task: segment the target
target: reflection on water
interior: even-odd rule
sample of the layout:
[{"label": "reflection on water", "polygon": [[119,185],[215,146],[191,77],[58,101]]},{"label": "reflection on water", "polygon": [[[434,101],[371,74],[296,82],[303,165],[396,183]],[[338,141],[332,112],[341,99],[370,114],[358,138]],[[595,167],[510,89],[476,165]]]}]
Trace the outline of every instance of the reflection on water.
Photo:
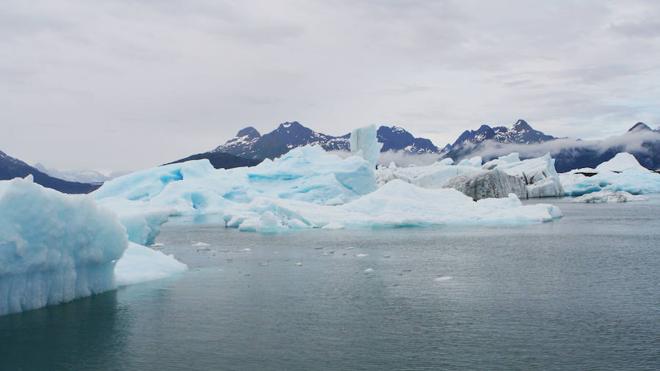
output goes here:
[{"label": "reflection on water", "polygon": [[0,363],[3,369],[17,369],[44,370],[53,369],[55,364],[62,369],[77,369],[79,365],[84,365],[86,369],[102,369],[104,365],[116,363],[121,355],[122,339],[126,338],[122,333],[124,329],[117,325],[116,317],[119,310],[117,303],[117,292],[110,292],[81,299],[71,303],[0,317]]}]

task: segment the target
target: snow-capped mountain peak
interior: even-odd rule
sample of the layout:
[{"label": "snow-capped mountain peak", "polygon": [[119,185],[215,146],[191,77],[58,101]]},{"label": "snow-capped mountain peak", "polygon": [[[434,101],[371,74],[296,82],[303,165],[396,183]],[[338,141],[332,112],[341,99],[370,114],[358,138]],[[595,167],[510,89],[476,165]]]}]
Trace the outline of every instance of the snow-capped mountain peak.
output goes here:
[{"label": "snow-capped mountain peak", "polygon": [[249,139],[258,138],[261,136],[261,135],[258,130],[251,126],[248,126],[238,131],[236,137],[245,137]]},{"label": "snow-capped mountain peak", "polygon": [[34,182],[48,188],[51,188],[66,193],[88,193],[99,187],[99,184],[91,184],[65,180],[50,175],[20,160],[0,151],[0,180],[8,180],[18,177],[23,178],[27,176],[31,176]]},{"label": "snow-capped mountain peak", "polygon": [[520,132],[525,131],[529,131],[534,129],[525,121],[526,120],[520,119],[512,126],[512,130]]},{"label": "snow-capped mountain peak", "polygon": [[398,126],[380,126],[377,131],[378,141],[383,144],[382,151],[403,151],[407,153],[417,154],[426,153],[440,153],[439,149],[429,140],[424,138],[416,138],[409,132],[403,128]]},{"label": "snow-capped mountain peak", "polygon": [[[255,129],[250,127],[243,129],[233,138],[216,148],[213,152],[222,152],[250,159],[261,159],[278,157],[294,148],[311,144],[321,145],[324,149],[334,151],[348,151],[350,147],[349,140],[350,134],[335,136],[319,133],[295,121],[281,123],[271,132],[261,135]],[[380,126],[378,130],[378,139],[383,145],[383,151],[403,151],[409,153],[440,153],[439,149],[428,139],[415,137],[403,128],[399,126]]]},{"label": "snow-capped mountain peak", "polygon": [[481,125],[477,130],[467,130],[463,132],[451,146],[448,151],[443,151],[448,157],[457,158],[462,158],[485,142],[489,141],[500,144],[525,144],[540,143],[556,139],[554,136],[547,135],[540,131],[533,129],[531,125],[524,120],[519,119],[509,128],[502,126],[496,126],[492,127],[486,124]]}]

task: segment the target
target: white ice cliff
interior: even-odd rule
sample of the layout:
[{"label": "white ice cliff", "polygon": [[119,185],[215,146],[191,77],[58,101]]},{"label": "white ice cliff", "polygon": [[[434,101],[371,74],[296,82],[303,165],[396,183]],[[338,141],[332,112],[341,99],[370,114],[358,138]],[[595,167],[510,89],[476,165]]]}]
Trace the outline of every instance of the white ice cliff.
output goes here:
[{"label": "white ice cliff", "polygon": [[380,151],[383,145],[373,138],[377,138],[377,128],[374,124],[366,127],[356,129],[351,132],[350,139],[350,149],[351,153],[362,157],[374,168],[378,162],[380,155]]},{"label": "white ice cliff", "polygon": [[570,172],[560,174],[560,180],[567,196],[579,196],[594,192],[603,191],[607,191],[614,192],[621,191],[630,193],[634,195],[656,193],[660,193],[660,175],[641,166],[634,156],[628,153],[623,152],[618,154],[609,161],[602,163],[594,169],[587,168],[574,170]]},{"label": "white ice cliff", "polygon": [[555,161],[549,154],[536,158],[529,159],[521,161],[518,153],[513,153],[488,162],[482,168],[489,170],[497,169],[506,172],[507,174],[521,178],[526,184],[528,198],[556,197],[564,195],[564,191],[560,181],[559,176],[555,169]]},{"label": "white ice cliff", "polygon": [[[483,165],[481,157],[476,157],[464,160],[454,165],[450,159],[446,159],[427,166],[415,166],[399,168],[392,164],[388,167],[382,167],[377,170],[378,183],[383,184],[394,179],[399,179],[424,188],[441,188],[446,187],[458,189],[476,199],[488,197],[507,197],[509,193],[513,193],[522,198],[558,197],[564,194],[558,175],[555,170],[554,161],[548,154],[541,157],[521,161],[517,152],[491,161]],[[498,170],[510,176],[492,172]],[[524,189],[520,189],[520,181],[524,184]]]},{"label": "white ice cliff", "polygon": [[[115,265],[118,261],[124,266],[133,264],[135,254],[126,255],[127,241],[125,229],[113,213],[98,206],[92,197],[67,195],[42,187],[27,180],[0,181],[0,315],[28,310],[65,302],[78,298],[114,289],[117,281],[137,282],[131,272],[115,272]],[[155,272],[173,273],[171,262],[163,269],[162,260],[144,261],[138,269],[153,273],[138,278],[145,280],[160,278]],[[182,264],[177,262],[181,271]],[[140,245],[140,249],[148,249]]]},{"label": "white ice cliff", "polygon": [[457,190],[470,197],[474,200],[478,200],[488,198],[499,198],[506,197],[510,194],[514,194],[520,198],[526,199],[528,195],[526,185],[522,178],[510,175],[500,170],[496,170],[487,171],[473,175],[463,175],[452,178],[443,186],[446,188],[452,188]]}]

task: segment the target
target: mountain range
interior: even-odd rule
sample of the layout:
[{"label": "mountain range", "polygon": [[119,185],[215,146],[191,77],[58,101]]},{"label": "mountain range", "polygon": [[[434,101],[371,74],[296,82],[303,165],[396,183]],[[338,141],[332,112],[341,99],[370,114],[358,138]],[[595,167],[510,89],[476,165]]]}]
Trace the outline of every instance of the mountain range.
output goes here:
[{"label": "mountain range", "polygon": [[644,123],[639,122],[634,125],[624,134],[603,140],[585,140],[555,137],[534,129],[525,120],[519,120],[509,129],[500,126],[494,127],[483,125],[475,131],[468,130],[462,133],[442,156],[456,161],[475,156],[481,156],[485,161],[517,151],[522,159],[537,157],[549,152],[554,159],[557,171],[564,172],[574,169],[587,167],[594,168],[601,163],[609,160],[620,152],[631,152],[642,165],[652,170],[660,169],[660,130],[654,130]]},{"label": "mountain range", "polygon": [[[515,122],[511,127],[482,125],[476,130],[465,130],[453,143],[439,149],[431,140],[415,136],[399,126],[379,126],[377,131],[378,141],[383,144],[382,152],[394,151],[413,155],[424,154],[434,154],[441,158],[451,158],[455,161],[480,155],[485,161],[517,151],[522,159],[540,156],[548,152],[554,157],[557,171],[562,172],[585,167],[595,168],[599,164],[608,160],[618,153],[624,151],[632,153],[642,165],[650,169],[660,169],[660,129],[653,130],[647,125],[640,122],[631,127],[625,134],[600,141],[593,141],[555,137],[534,129],[529,123],[522,119]],[[210,151],[195,154],[169,163],[176,163],[207,158],[215,168],[230,168],[256,165],[266,158],[272,159],[281,156],[294,148],[314,143],[330,151],[348,151],[350,146],[350,134],[335,136],[320,133],[304,126],[297,121],[281,123],[275,130],[262,135],[253,127],[242,128],[236,136]],[[32,166],[0,151],[0,181],[32,174],[36,183],[67,193],[89,193],[100,186],[98,173],[85,172],[80,174],[47,170],[39,165]]]},{"label": "mountain range", "polygon": [[0,180],[7,180],[19,177],[23,178],[31,174],[35,183],[39,184],[45,187],[57,190],[63,193],[76,194],[88,193],[98,188],[101,184],[91,184],[64,180],[51,176],[32,166],[22,161],[8,155],[0,150]]},{"label": "mountain range", "polygon": [[[239,131],[236,136],[216,148],[211,152],[222,152],[245,158],[260,160],[279,157],[293,148],[311,144],[321,145],[325,149],[331,151],[350,151],[350,133],[338,137],[317,132],[302,125],[297,121],[281,123],[274,131],[261,135],[254,127],[247,127]],[[383,143],[382,151],[401,151],[412,154],[431,153],[439,153],[439,149],[428,139],[415,137],[403,128],[396,126],[379,126],[377,131],[378,141]]]}]

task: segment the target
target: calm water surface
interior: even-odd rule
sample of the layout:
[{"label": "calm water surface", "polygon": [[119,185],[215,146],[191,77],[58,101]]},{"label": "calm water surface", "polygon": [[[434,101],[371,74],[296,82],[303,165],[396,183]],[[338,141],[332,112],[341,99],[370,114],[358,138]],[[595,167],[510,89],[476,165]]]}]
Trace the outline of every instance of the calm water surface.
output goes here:
[{"label": "calm water surface", "polygon": [[[368,370],[402,369],[660,369],[660,198],[648,202],[617,205],[580,205],[554,199],[566,216],[557,222],[521,228],[442,229],[408,229],[369,231],[310,231],[271,236],[239,232],[210,225],[167,225],[158,240],[165,245],[161,248],[189,265],[192,270],[175,278],[139,285],[58,306],[0,318],[0,369],[145,370],[302,370],[319,369]],[[192,246],[198,242],[209,243],[208,247]]]}]

